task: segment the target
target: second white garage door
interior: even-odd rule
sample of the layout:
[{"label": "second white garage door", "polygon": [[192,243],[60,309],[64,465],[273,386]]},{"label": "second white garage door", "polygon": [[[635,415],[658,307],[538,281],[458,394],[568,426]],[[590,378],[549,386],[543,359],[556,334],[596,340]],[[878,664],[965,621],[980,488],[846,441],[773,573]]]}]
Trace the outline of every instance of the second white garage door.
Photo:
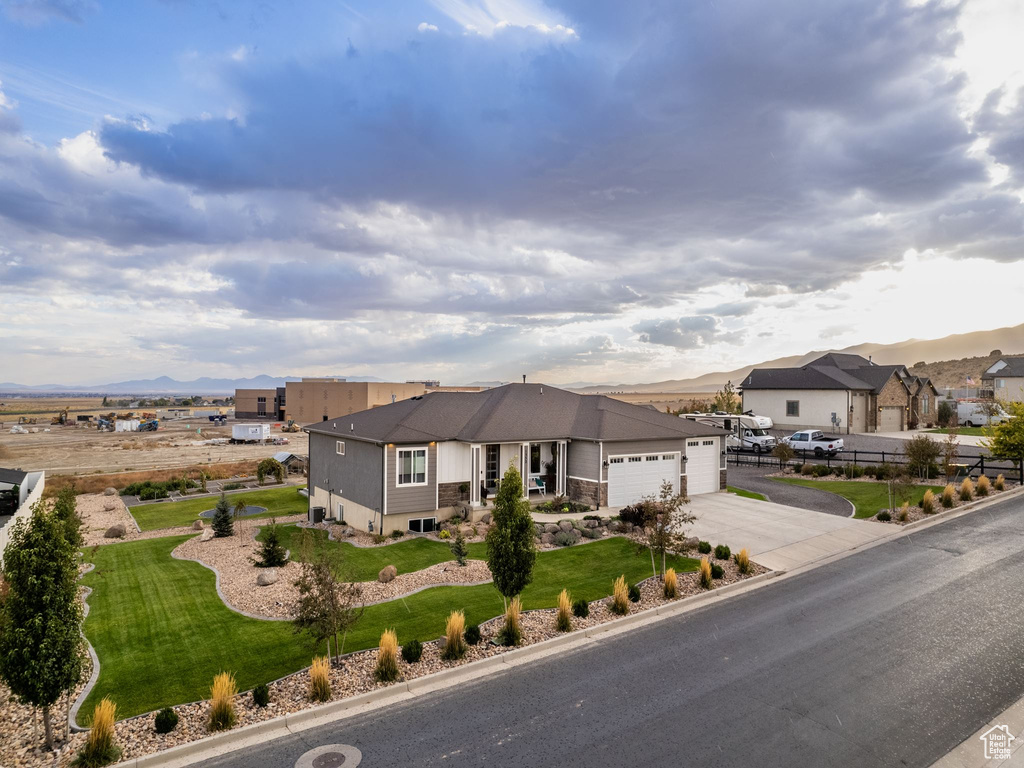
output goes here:
[{"label": "second white garage door", "polygon": [[674,454],[650,454],[635,456],[609,456],[608,477],[608,504],[612,507],[621,507],[635,503],[646,496],[658,497],[664,480],[672,481],[674,490],[678,493],[679,479],[679,456]]},{"label": "second white garage door", "polygon": [[686,446],[686,453],[687,457],[685,474],[687,475],[687,495],[691,496],[719,491],[720,455],[717,438],[687,439]]},{"label": "second white garage door", "polygon": [[903,431],[903,422],[904,408],[899,406],[885,406],[880,408],[879,421],[879,427],[878,431],[883,432]]}]

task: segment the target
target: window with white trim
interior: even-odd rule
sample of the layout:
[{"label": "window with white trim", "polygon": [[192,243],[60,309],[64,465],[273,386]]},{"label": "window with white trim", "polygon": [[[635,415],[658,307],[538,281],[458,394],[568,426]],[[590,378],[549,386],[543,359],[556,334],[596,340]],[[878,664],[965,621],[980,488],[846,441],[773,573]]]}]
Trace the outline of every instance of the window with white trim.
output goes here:
[{"label": "window with white trim", "polygon": [[799,409],[799,401],[793,400],[786,400],[786,417],[799,417],[800,414]]},{"label": "window with white trim", "polygon": [[345,454],[345,442],[340,440],[336,442],[336,454],[344,456]]},{"label": "window with white trim", "polygon": [[410,519],[408,525],[408,529],[410,532],[421,533],[427,533],[432,532],[437,529],[436,517],[431,517],[427,518]]},{"label": "window with white trim", "polygon": [[396,479],[396,486],[414,486],[427,484],[427,448],[399,448],[396,453],[397,458]]}]

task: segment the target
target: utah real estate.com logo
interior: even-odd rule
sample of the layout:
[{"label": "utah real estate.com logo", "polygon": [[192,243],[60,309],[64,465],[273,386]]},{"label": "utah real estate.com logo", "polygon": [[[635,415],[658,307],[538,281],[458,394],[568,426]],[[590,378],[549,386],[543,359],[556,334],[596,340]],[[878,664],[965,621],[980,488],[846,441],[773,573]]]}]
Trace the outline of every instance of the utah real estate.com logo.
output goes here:
[{"label": "utah real estate.com logo", "polygon": [[984,747],[984,759],[989,760],[1008,760],[1011,756],[1011,742],[1016,739],[1010,732],[1007,725],[996,725],[978,737],[982,740]]}]

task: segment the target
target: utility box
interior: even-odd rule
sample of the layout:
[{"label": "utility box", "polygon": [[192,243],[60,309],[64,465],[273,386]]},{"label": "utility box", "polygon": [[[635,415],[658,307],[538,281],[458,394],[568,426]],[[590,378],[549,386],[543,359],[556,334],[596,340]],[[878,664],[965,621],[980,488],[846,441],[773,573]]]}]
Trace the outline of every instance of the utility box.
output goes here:
[{"label": "utility box", "polygon": [[270,424],[241,424],[232,426],[232,440],[236,442],[263,442],[270,439]]},{"label": "utility box", "polygon": [[324,521],[326,511],[324,507],[310,507],[308,514],[308,522],[312,524],[320,523]]}]

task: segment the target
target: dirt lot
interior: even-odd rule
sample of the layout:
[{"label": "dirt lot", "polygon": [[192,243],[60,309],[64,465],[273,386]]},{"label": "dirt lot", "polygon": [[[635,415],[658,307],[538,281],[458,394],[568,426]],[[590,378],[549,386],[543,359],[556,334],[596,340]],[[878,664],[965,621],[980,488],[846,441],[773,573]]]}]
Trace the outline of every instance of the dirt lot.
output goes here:
[{"label": "dirt lot", "polygon": [[[94,427],[35,425],[39,432],[27,434],[10,434],[9,427],[0,432],[0,452],[4,465],[30,471],[44,469],[49,473],[76,475],[185,467],[264,458],[284,450],[301,455],[308,455],[308,436],[301,432],[282,435],[290,440],[288,446],[262,445],[198,445],[202,440],[218,437],[231,437],[231,421],[224,427],[207,427],[207,422],[181,420],[174,422],[162,422],[157,432],[141,433],[120,433],[100,432]],[[279,429],[272,428],[272,436],[282,436]],[[202,426],[202,434],[197,436],[196,427]]]},{"label": "dirt lot", "polygon": [[115,409],[111,407],[104,408],[102,405],[103,397],[32,397],[0,396],[0,423],[12,422],[17,423],[20,416],[37,419],[37,425],[49,425],[50,419],[66,407],[71,415],[82,413],[98,414],[102,412],[108,412]]}]

